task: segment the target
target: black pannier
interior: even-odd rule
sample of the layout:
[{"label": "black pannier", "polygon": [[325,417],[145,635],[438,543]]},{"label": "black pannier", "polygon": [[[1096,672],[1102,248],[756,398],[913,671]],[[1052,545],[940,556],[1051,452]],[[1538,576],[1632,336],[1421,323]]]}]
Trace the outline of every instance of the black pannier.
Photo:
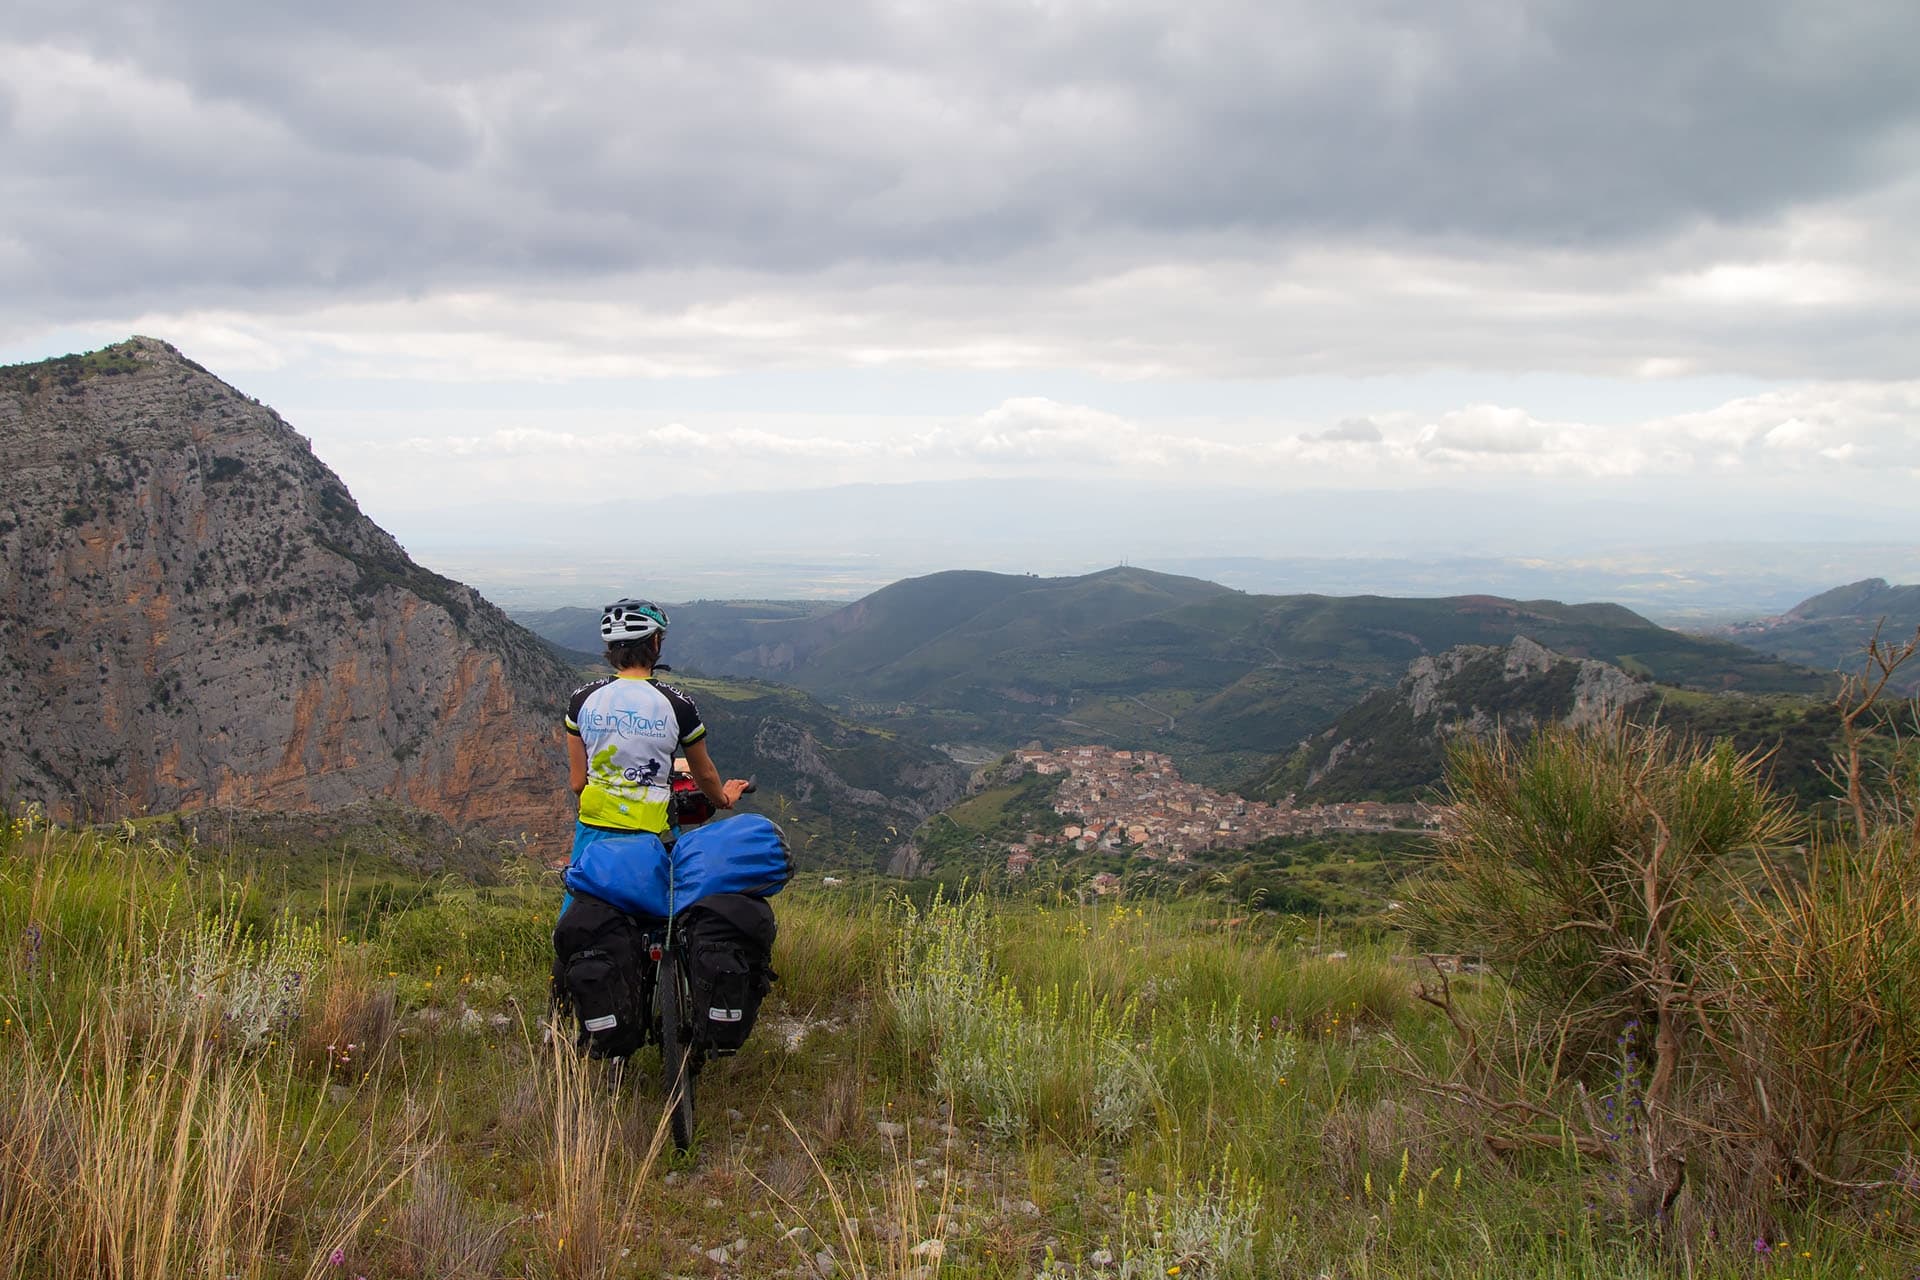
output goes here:
[{"label": "black pannier", "polygon": [[626,1058],[647,1042],[653,968],[645,958],[650,939],[644,923],[597,898],[576,892],[555,927],[552,990],[556,1011],[577,1019],[579,1047],[595,1058]]},{"label": "black pannier", "polygon": [[762,898],[743,894],[712,894],[686,908],[677,919],[678,946],[686,961],[698,1042],[719,1056],[735,1053],[744,1045],[756,1020],[760,1005],[776,977],[770,963],[777,927],[772,907]]}]

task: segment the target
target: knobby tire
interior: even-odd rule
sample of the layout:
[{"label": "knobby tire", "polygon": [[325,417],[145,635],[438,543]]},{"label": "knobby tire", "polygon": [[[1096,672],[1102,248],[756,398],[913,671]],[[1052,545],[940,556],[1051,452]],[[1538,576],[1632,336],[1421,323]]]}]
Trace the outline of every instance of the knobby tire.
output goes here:
[{"label": "knobby tire", "polygon": [[669,1109],[671,1134],[676,1150],[685,1151],[692,1145],[695,1123],[695,1080],[697,1069],[692,1042],[692,1028],[681,962],[678,956],[670,951],[660,973],[661,1055],[664,1087]]}]

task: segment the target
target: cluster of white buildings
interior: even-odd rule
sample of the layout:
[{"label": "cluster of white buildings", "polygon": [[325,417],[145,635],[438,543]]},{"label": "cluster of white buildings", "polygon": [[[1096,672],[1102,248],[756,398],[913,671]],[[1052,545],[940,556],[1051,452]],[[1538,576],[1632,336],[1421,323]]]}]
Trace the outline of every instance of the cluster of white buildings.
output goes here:
[{"label": "cluster of white buildings", "polygon": [[1041,847],[1054,843],[1072,852],[1099,849],[1130,852],[1143,859],[1179,863],[1202,850],[1243,847],[1269,837],[1343,831],[1380,831],[1438,823],[1437,811],[1425,805],[1360,802],[1299,808],[1248,800],[1183,780],[1168,756],[1158,752],[1119,750],[1096,746],[1073,746],[1052,751],[1030,748],[1015,752],[1016,762],[1043,775],[1065,775],[1056,794],[1053,808],[1068,822],[1057,838],[1034,835],[1009,847],[1007,870],[1016,875],[1026,870]]}]

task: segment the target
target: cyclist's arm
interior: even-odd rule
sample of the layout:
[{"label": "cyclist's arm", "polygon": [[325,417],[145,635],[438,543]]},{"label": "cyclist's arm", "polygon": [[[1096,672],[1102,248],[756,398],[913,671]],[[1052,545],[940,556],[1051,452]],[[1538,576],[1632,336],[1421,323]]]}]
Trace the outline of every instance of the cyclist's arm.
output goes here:
[{"label": "cyclist's arm", "polygon": [[578,796],[583,792],[588,778],[588,761],[582,738],[574,734],[567,734],[568,749],[569,783],[572,793]]},{"label": "cyclist's arm", "polygon": [[607,677],[577,689],[571,695],[563,725],[568,741],[569,785],[574,795],[581,795],[588,780],[588,757],[581,735],[580,719],[585,705],[592,695],[612,682],[613,677]]},{"label": "cyclist's arm", "polygon": [[718,809],[731,809],[748,785],[747,780],[737,779],[723,782],[710,757],[706,742],[703,738],[685,745],[684,751],[689,773],[702,792]]}]

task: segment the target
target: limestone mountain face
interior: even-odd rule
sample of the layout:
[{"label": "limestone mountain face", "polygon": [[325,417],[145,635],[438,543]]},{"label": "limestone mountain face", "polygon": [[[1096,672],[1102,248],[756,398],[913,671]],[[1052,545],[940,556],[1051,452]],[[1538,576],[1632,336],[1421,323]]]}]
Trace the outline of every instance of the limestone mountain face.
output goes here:
[{"label": "limestone mountain face", "polygon": [[279,415],[217,379],[163,342],[141,338],[89,355],[0,370],[0,723],[0,795],[41,801],[60,813],[108,817],[181,808],[327,809],[376,797],[398,801],[460,824],[552,837],[569,822],[560,716],[575,675],[473,590],[423,569],[359,510],[344,486]]},{"label": "limestone mountain face", "polygon": [[1299,800],[1409,799],[1441,780],[1448,743],[1462,735],[1486,737],[1501,729],[1523,735],[1548,722],[1577,727],[1599,723],[1629,710],[1654,693],[1654,686],[1606,662],[1561,655],[1526,637],[1517,635],[1507,646],[1461,645],[1414,661],[1396,688],[1371,694],[1269,772],[1249,784],[1246,794],[1270,799],[1293,793]]},{"label": "limestone mountain face", "polygon": [[[1597,724],[1621,712],[1647,694],[1650,688],[1609,663],[1561,656],[1524,636],[1516,636],[1508,647],[1458,646],[1441,655],[1414,660],[1398,690],[1416,720],[1433,719],[1440,734],[1477,731],[1503,717],[1524,728],[1538,723],[1541,711],[1571,728]],[[1493,691],[1492,705],[1476,705],[1476,695]],[[1498,663],[1500,685],[1493,685],[1487,677],[1494,663]],[[1561,714],[1560,688],[1567,686],[1565,713]]]}]

